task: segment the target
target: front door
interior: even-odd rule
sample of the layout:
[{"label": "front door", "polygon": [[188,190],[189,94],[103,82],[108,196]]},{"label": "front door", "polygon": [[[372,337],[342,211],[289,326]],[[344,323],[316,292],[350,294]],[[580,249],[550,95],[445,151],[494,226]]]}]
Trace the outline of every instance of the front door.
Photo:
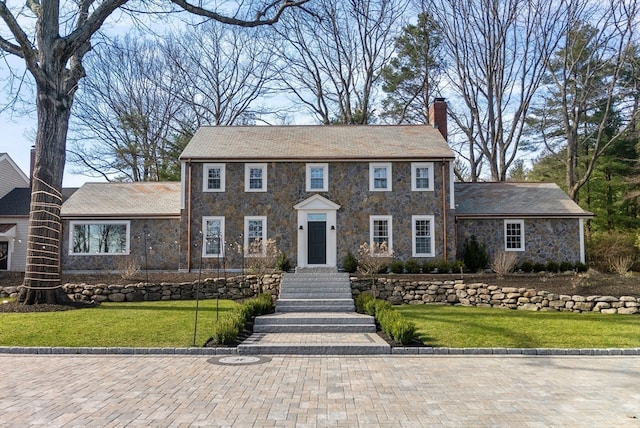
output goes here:
[{"label": "front door", "polygon": [[6,241],[0,241],[0,270],[7,270],[8,268],[8,259],[9,253],[8,255],[9,243]]},{"label": "front door", "polygon": [[308,264],[326,264],[326,221],[308,221]]}]

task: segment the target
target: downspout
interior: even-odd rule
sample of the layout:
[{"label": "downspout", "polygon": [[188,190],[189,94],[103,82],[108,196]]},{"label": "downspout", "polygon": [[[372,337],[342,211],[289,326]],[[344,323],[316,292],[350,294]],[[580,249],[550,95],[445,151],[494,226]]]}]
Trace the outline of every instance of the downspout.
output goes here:
[{"label": "downspout", "polygon": [[443,157],[441,163],[442,185],[442,205],[443,233],[442,231],[443,239],[443,258],[446,263],[447,257],[448,253],[447,248],[447,215],[446,192],[446,188],[445,165],[445,160]]},{"label": "downspout", "polygon": [[191,272],[191,200],[192,178],[192,165],[190,159],[188,162],[188,168],[187,172],[188,176],[188,183],[185,197],[187,197],[187,272]]}]

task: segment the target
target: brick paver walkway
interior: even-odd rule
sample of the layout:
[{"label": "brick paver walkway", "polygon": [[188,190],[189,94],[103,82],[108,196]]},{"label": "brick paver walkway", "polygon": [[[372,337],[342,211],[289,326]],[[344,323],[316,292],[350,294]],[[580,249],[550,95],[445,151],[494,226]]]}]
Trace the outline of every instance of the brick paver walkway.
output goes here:
[{"label": "brick paver walkway", "polygon": [[583,427],[640,427],[640,357],[634,356],[424,356],[322,357],[272,356],[262,363],[250,365],[214,365],[221,357],[179,355],[165,356],[106,355],[17,355],[1,354],[0,359],[0,427],[44,426],[119,427],[237,426],[242,427],[344,426],[433,427],[543,427],[560,426]]}]

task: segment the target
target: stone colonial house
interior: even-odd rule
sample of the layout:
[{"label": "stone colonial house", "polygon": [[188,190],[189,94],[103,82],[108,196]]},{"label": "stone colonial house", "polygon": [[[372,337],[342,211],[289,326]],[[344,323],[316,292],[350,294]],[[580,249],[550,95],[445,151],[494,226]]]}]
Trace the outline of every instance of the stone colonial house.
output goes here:
[{"label": "stone colonial house", "polygon": [[[241,269],[247,258],[251,242],[273,240],[295,266],[320,266],[341,268],[346,253],[356,253],[363,242],[385,243],[397,259],[425,261],[454,260],[460,256],[466,239],[474,235],[492,255],[500,251],[516,252],[519,262],[585,261],[583,221],[591,217],[553,183],[454,183],[453,167],[454,155],[446,141],[446,102],[437,99],[430,113],[437,127],[422,125],[368,126],[292,126],[200,127],[181,155],[182,175],[181,183],[86,183],[62,204],[63,238],[61,253],[62,271],[119,271],[135,267],[152,270]],[[30,181],[7,156],[0,153],[0,249],[7,248],[11,258],[0,263],[0,270],[24,270]]]}]

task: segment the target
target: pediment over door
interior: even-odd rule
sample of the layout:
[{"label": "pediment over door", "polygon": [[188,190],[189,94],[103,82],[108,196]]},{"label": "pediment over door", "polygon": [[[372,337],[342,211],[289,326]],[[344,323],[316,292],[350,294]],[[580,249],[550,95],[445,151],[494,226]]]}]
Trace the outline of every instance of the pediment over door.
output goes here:
[{"label": "pediment over door", "polygon": [[293,209],[300,210],[337,210],[341,208],[341,206],[320,195],[316,194],[295,205]]}]

